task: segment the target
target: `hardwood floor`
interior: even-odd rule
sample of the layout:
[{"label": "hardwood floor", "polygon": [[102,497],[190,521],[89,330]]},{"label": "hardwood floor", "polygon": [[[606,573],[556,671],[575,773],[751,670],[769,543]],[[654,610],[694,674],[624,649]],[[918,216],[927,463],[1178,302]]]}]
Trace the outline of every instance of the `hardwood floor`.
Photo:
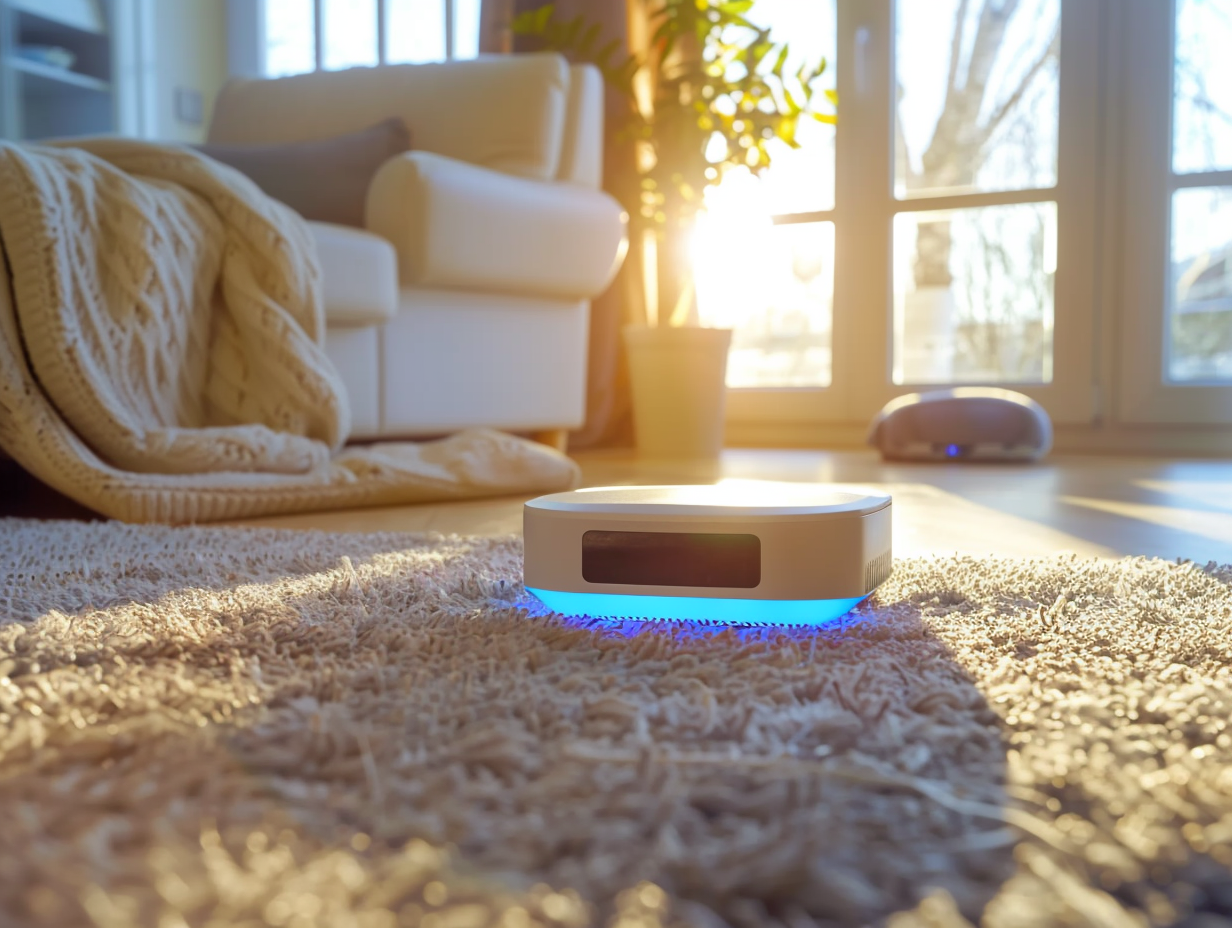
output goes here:
[{"label": "hardwood floor", "polygon": [[[950,464],[924,465],[885,464],[873,452],[730,449],[718,464],[706,466],[640,460],[628,450],[578,454],[586,486],[712,482],[725,479],[869,483],[886,489],[894,495],[895,553],[899,556],[946,554],[1041,556],[1071,551],[1083,556],[1141,555],[1232,563],[1232,462],[1149,458],[1055,456],[1033,466]],[[522,497],[431,505],[316,513],[251,520],[242,524],[334,531],[432,531],[467,534],[502,534],[520,531]]]},{"label": "hardwood floor", "polygon": [[[628,450],[578,454],[586,486],[668,483],[695,483],[731,480],[827,481],[872,484],[894,494],[895,551],[898,556],[959,554],[1033,557],[1071,551],[1083,556],[1141,555],[1232,563],[1232,461],[1056,455],[1034,466],[884,464],[873,452],[731,449],[716,464],[708,466],[640,460]],[[442,504],[312,513],[254,519],[240,524],[334,531],[431,531],[467,534],[506,534],[520,531],[523,496]],[[54,518],[96,518],[90,512],[41,485],[8,461],[0,461],[0,515]]]}]

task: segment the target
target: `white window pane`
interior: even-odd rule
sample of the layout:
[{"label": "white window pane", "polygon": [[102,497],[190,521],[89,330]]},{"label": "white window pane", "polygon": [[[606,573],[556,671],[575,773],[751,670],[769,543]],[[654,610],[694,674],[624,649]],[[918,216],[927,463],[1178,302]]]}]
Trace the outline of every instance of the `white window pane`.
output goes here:
[{"label": "white window pane", "polygon": [[[797,139],[801,147],[796,150],[779,141],[772,142],[773,166],[763,174],[763,188],[769,210],[775,214],[833,209],[834,203],[835,128],[805,115],[798,124]],[[836,12],[834,0],[758,0],[749,15],[756,24],[771,29],[771,41],[788,43],[790,52],[785,71],[793,74],[803,65],[815,66],[820,59],[826,59],[827,67],[814,84],[816,111],[832,114],[833,108],[822,92],[835,87],[836,59]]]},{"label": "white window pane", "polygon": [[831,379],[831,333],[834,274],[834,224],[829,222],[772,225],[753,179],[746,174],[742,184],[727,184],[710,199],[720,201],[699,218],[694,241],[694,261],[699,313],[706,325],[734,328],[727,373],[728,387],[827,387]]},{"label": "white window pane", "polygon": [[445,0],[387,0],[387,61],[391,63],[417,63],[446,60],[445,25]]},{"label": "white window pane", "polygon": [[831,384],[832,355],[831,348],[835,225],[829,222],[776,225],[766,240],[775,253],[775,262],[759,269],[760,300],[747,304],[734,330],[726,380],[730,387],[825,387]]},{"label": "white window pane", "polygon": [[1060,0],[1024,0],[1016,5],[997,0],[900,0],[896,8],[896,71],[898,86],[896,121],[895,193],[898,198],[956,193],[1050,187],[1056,183]]},{"label": "white window pane", "polygon": [[328,71],[358,66],[372,66],[378,63],[377,32],[377,11],[376,0],[323,0],[323,65]]},{"label": "white window pane", "polygon": [[1056,203],[1033,203],[896,215],[894,225],[894,382],[898,384],[1048,382],[1052,372],[1053,290],[1056,262]]},{"label": "white window pane", "polygon": [[1172,207],[1172,299],[1170,309],[1170,334],[1167,370],[1172,381],[1232,381],[1232,187],[1209,187],[1182,189],[1174,192]]},{"label": "white window pane", "polygon": [[1174,101],[1173,169],[1177,173],[1232,169],[1232,57],[1227,53],[1232,44],[1232,5],[1226,0],[1177,0]]},{"label": "white window pane", "polygon": [[477,57],[479,53],[480,25],[480,14],[481,0],[454,0],[454,59],[471,59]]},{"label": "white window pane", "polygon": [[313,0],[265,0],[265,24],[266,42],[264,71],[270,78],[309,72],[315,68],[315,42]]}]

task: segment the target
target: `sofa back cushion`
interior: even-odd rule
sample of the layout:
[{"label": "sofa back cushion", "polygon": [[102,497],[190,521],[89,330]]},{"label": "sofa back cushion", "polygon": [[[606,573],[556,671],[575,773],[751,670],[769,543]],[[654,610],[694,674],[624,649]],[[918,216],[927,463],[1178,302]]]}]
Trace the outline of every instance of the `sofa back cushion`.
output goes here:
[{"label": "sofa back cushion", "polygon": [[464,61],[315,72],[286,78],[231,81],[218,96],[207,140],[210,144],[279,143],[317,140],[366,128],[391,116],[400,118],[410,131],[416,148],[523,177],[546,180],[557,177],[569,91],[570,70],[564,59],[554,53],[493,57]]},{"label": "sofa back cushion", "polygon": [[236,169],[247,176],[268,195],[290,206],[307,220],[359,227],[364,227],[367,192],[374,175],[387,160],[409,149],[410,136],[402,120],[387,119],[369,128],[321,140],[258,144],[208,144],[196,147],[204,154]]}]

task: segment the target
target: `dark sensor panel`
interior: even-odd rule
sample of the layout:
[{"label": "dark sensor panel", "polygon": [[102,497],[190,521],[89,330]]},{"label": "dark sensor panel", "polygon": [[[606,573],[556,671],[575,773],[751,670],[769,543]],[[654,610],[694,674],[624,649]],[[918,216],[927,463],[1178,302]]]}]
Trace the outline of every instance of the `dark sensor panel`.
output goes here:
[{"label": "dark sensor panel", "polygon": [[756,535],[745,534],[587,531],[582,538],[582,576],[588,583],[752,589],[760,584],[760,540]]}]

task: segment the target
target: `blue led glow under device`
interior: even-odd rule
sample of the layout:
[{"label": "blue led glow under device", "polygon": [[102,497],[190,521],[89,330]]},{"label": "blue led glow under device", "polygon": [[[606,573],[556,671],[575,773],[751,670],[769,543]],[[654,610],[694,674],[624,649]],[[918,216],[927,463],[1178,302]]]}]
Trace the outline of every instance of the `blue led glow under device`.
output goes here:
[{"label": "blue led glow under device", "polygon": [[835,485],[728,482],[707,486],[612,487],[553,494],[530,501],[524,508],[525,587],[550,609],[563,615],[644,620],[671,620],[730,625],[825,626],[846,614],[888,577],[891,567],[891,500],[888,495]]}]

